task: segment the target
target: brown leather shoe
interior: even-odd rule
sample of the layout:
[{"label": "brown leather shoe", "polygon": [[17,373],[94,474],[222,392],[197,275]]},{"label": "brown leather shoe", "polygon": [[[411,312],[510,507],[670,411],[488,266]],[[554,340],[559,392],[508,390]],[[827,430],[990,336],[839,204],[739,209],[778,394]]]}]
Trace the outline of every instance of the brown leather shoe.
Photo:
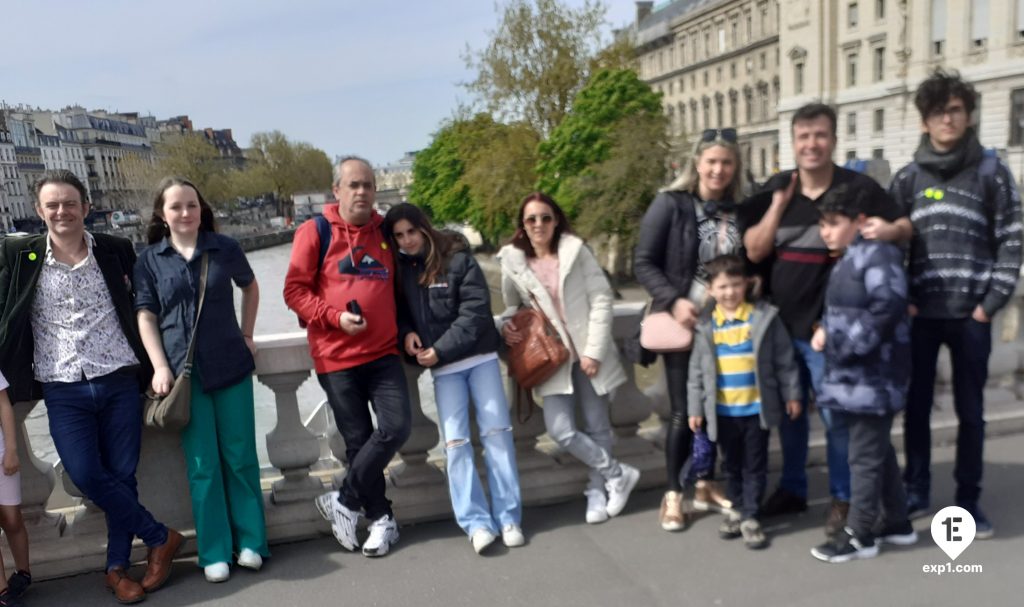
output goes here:
[{"label": "brown leather shoe", "polygon": [[146,596],[145,592],[140,584],[128,576],[123,568],[114,568],[107,572],[105,579],[105,585],[114,595],[117,601],[122,604],[133,604],[145,600]]},{"label": "brown leather shoe", "polygon": [[163,545],[150,548],[146,573],[141,582],[143,588],[147,593],[156,591],[165,583],[170,574],[172,563],[183,542],[183,536],[175,530],[168,528],[167,540]]}]

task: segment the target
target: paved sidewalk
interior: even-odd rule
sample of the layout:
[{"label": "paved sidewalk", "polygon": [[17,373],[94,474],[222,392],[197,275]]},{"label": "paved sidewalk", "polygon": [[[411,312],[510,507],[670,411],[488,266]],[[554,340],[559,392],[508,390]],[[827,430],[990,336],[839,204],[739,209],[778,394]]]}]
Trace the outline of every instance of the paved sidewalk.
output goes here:
[{"label": "paved sidewalk", "polygon": [[[812,469],[813,508],[803,515],[768,522],[774,545],[762,552],[747,551],[738,541],[727,542],[717,539],[718,515],[701,518],[689,530],[675,535],[661,531],[656,522],[660,491],[637,493],[624,513],[604,525],[590,526],[583,523],[584,498],[556,506],[527,509],[524,522],[530,544],[518,549],[497,548],[491,557],[478,557],[452,521],[403,527],[401,541],[394,553],[378,561],[343,551],[332,537],[273,547],[274,556],[259,574],[236,570],[231,580],[220,585],[207,584],[192,559],[179,561],[168,585],[145,601],[147,606],[230,605],[261,607],[337,605],[443,607],[494,605],[629,607],[703,605],[775,607],[780,606],[978,606],[1019,604],[1024,578],[1020,572],[1024,549],[1024,519],[1019,512],[1024,496],[1024,436],[990,438],[986,446],[985,508],[996,527],[996,539],[973,543],[955,563],[983,565],[984,573],[935,575],[922,573],[922,566],[950,560],[931,541],[927,519],[915,522],[922,539],[915,547],[885,548],[877,559],[840,565],[821,564],[809,555],[808,549],[822,540],[826,484],[822,468]],[[115,606],[98,573],[35,584],[25,598],[25,606]],[[952,496],[952,449],[943,446],[935,450],[936,507]]]}]

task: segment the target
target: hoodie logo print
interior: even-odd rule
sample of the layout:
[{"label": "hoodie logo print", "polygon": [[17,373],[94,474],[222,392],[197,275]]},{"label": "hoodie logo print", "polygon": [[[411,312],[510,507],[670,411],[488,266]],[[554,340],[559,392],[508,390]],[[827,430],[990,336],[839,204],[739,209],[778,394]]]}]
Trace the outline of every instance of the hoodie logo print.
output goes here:
[{"label": "hoodie logo print", "polygon": [[350,254],[338,262],[339,273],[346,275],[352,275],[360,278],[374,280],[387,280],[389,277],[389,271],[387,267],[365,252],[365,247],[361,246],[356,246]]}]

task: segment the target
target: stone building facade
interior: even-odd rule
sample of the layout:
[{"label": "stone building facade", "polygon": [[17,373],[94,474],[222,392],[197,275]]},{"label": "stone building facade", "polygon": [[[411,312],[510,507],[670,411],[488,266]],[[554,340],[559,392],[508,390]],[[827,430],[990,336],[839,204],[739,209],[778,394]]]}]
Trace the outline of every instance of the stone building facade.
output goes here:
[{"label": "stone building facade", "polygon": [[754,179],[761,181],[778,169],[778,109],[780,92],[779,65],[779,0],[678,0],[656,6],[651,2],[638,2],[634,36],[638,71],[642,79],[661,95],[665,111],[670,120],[674,155],[677,163],[705,129],[735,127],[738,131],[745,167]]}]

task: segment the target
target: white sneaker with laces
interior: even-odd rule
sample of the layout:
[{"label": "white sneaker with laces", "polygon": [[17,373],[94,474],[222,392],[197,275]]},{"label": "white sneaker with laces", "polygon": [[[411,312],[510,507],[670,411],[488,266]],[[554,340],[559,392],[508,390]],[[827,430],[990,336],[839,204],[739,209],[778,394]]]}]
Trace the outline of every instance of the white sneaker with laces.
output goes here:
[{"label": "white sneaker with laces", "polygon": [[218,562],[205,566],[204,571],[205,577],[208,582],[215,583],[223,582],[228,580],[230,575],[229,566],[227,562]]},{"label": "white sneaker with laces", "polygon": [[586,521],[589,524],[595,524],[602,523],[608,520],[609,516],[607,510],[607,500],[604,493],[598,489],[588,489],[583,493],[587,498]]},{"label": "white sneaker with laces", "polygon": [[399,537],[398,527],[396,522],[391,515],[384,515],[384,516],[372,522],[369,526],[370,535],[362,547],[362,552],[365,556],[372,557],[380,557],[386,555],[389,551],[390,547],[398,541]]},{"label": "white sneaker with laces", "polygon": [[628,500],[630,494],[637,484],[640,477],[640,473],[638,469],[625,463],[620,463],[621,475],[606,481],[606,487],[608,495],[607,508],[607,516],[612,517],[617,516],[624,508]]},{"label": "white sneaker with laces", "polygon": [[260,570],[263,563],[262,556],[258,553],[248,548],[243,548],[240,552],[237,559],[237,564],[242,567],[256,571]]},{"label": "white sneaker with laces", "polygon": [[356,529],[360,516],[360,512],[354,512],[339,502],[339,491],[331,491],[321,495],[315,499],[315,504],[322,517],[331,523],[333,535],[342,546],[351,552],[360,548],[356,533]]},{"label": "white sneaker with laces", "polygon": [[506,547],[517,547],[525,545],[525,537],[520,527],[515,524],[507,524],[502,529],[502,540]]},{"label": "white sneaker with laces", "polygon": [[474,550],[477,554],[481,554],[496,541],[497,536],[489,530],[485,528],[478,528],[472,535],[471,540]]}]

